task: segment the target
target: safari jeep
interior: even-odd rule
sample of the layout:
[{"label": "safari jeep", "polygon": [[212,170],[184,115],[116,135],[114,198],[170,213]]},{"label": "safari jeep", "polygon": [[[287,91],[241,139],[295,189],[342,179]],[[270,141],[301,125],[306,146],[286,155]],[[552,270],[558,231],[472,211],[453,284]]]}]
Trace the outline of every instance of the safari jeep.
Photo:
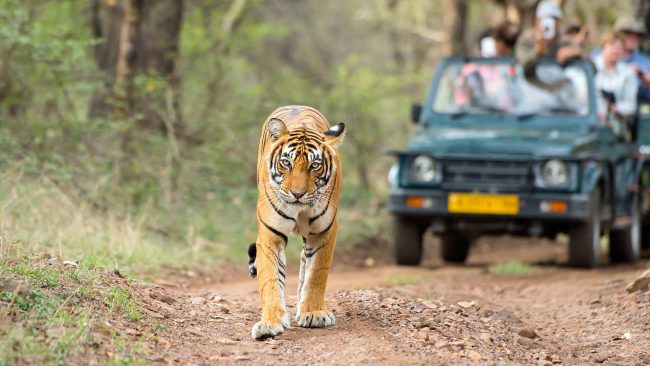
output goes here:
[{"label": "safari jeep", "polygon": [[568,258],[570,266],[590,268],[597,265],[600,255],[602,234],[609,233],[609,257],[612,262],[630,262],[639,259],[642,247],[648,247],[650,222],[645,220],[649,205],[650,168],[649,164],[650,144],[650,119],[641,118],[626,129],[604,126],[597,117],[593,67],[588,62],[576,61],[563,68],[551,63],[540,65],[548,71],[541,73],[561,87],[548,91],[526,81],[519,67],[509,58],[447,58],[440,64],[423,105],[413,105],[412,118],[417,124],[417,131],[405,150],[391,151],[398,160],[389,173],[390,191],[389,210],[394,218],[394,240],[396,260],[399,264],[418,265],[421,259],[423,234],[429,227],[440,239],[442,257],[445,261],[461,263],[466,260],[472,242],[481,235],[509,233],[516,235],[555,238],[559,232],[569,236]]}]

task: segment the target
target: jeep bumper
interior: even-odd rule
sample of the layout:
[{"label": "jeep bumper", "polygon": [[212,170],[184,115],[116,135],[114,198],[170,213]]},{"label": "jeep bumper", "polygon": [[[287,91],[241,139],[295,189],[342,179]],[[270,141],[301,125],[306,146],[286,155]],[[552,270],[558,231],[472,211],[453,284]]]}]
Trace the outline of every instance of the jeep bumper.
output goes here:
[{"label": "jeep bumper", "polygon": [[462,213],[450,212],[448,206],[449,195],[453,192],[427,189],[412,189],[392,188],[389,200],[389,212],[398,216],[406,216],[419,217],[423,219],[430,218],[468,218],[487,219],[491,221],[533,220],[548,221],[583,221],[588,219],[590,214],[590,201],[589,194],[575,193],[546,193],[536,192],[508,193],[508,195],[517,195],[519,207],[516,213],[506,214]]}]

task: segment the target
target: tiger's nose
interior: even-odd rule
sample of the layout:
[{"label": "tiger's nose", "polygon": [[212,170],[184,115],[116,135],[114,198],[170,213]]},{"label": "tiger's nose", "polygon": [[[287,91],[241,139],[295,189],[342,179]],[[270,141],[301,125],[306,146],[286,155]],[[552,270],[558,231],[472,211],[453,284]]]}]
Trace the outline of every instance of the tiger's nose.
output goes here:
[{"label": "tiger's nose", "polygon": [[292,190],[291,192],[293,196],[297,199],[299,199],[305,195],[306,193],[306,191],[298,192]]}]

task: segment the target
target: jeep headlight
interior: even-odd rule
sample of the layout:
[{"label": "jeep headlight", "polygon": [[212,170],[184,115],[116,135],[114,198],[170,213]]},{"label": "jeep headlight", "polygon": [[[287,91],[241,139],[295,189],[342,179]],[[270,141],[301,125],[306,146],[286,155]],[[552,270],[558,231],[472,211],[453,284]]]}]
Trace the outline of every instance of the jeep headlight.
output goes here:
[{"label": "jeep headlight", "polygon": [[412,160],[409,171],[411,180],[417,183],[437,183],[441,181],[442,173],[439,164],[431,156],[419,155]]},{"label": "jeep headlight", "polygon": [[397,187],[399,184],[399,167],[398,163],[395,163],[390,167],[387,178],[389,187]]},{"label": "jeep headlight", "polygon": [[575,164],[571,164],[557,159],[551,159],[539,165],[536,172],[536,185],[543,188],[571,188],[574,184],[577,177],[577,172],[575,168]]}]

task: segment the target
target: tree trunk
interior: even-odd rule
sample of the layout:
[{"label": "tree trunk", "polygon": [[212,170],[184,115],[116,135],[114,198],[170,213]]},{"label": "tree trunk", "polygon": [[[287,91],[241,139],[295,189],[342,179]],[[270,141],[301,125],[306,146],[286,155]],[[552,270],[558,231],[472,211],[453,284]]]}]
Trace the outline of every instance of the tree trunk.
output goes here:
[{"label": "tree trunk", "polygon": [[449,34],[448,50],[450,55],[467,55],[468,53],[467,46],[465,41],[466,35],[466,24],[468,13],[468,4],[467,0],[446,0],[444,4],[449,15],[445,20],[448,36]]},{"label": "tree trunk", "polygon": [[[96,92],[91,101],[90,112],[91,117],[108,117],[112,115],[121,118],[138,113],[144,117],[138,122],[143,126],[157,129],[167,135],[170,118],[174,120],[174,132],[178,137],[183,136],[184,128],[180,114],[180,99],[178,93],[180,79],[175,70],[175,61],[177,53],[183,10],[183,0],[158,0],[154,1],[138,0],[93,0],[91,8],[91,23],[94,36],[102,41],[95,46],[95,59],[98,67],[104,74],[105,89]],[[152,79],[142,87],[136,88],[134,82],[136,75],[142,75]],[[172,91],[174,116],[169,116],[169,87]],[[162,85],[157,80],[163,80]]]},{"label": "tree trunk", "polygon": [[135,49],[135,39],[137,15],[136,12],[136,0],[126,0],[124,6],[122,20],[119,31],[119,36],[117,44],[117,57],[115,69],[115,80],[113,89],[113,93],[115,100],[115,106],[118,118],[125,118],[132,112],[133,104],[133,57]]},{"label": "tree trunk", "polygon": [[522,30],[533,27],[537,5],[540,0],[511,0],[512,4],[517,10],[519,17],[520,26]]}]

